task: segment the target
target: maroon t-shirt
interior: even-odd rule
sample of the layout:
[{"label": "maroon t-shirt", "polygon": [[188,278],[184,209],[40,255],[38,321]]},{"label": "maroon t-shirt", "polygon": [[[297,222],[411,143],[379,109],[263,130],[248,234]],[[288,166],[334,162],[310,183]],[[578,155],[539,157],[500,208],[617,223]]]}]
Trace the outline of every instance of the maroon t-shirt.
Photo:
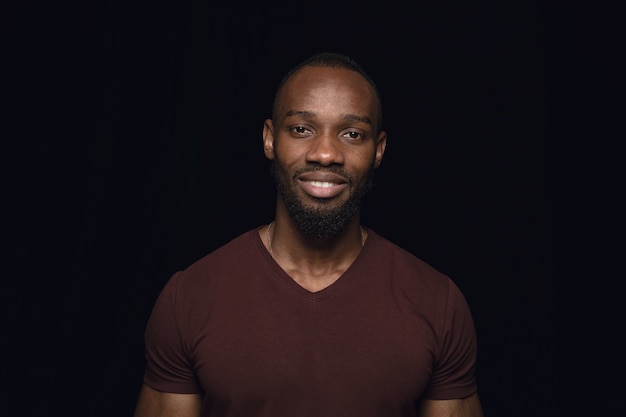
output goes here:
[{"label": "maroon t-shirt", "polygon": [[370,230],[362,251],[347,271],[329,287],[313,293],[300,286],[284,272],[268,253],[255,229],[243,234],[172,277],[158,298],[146,329],[146,351],[147,365],[144,382],[151,387],[163,392],[204,394],[202,416],[256,416],[321,417],[414,416],[419,398],[440,399],[465,398],[477,390],[474,374],[476,355],[475,331],[468,306],[460,291],[450,279],[409,253]]}]

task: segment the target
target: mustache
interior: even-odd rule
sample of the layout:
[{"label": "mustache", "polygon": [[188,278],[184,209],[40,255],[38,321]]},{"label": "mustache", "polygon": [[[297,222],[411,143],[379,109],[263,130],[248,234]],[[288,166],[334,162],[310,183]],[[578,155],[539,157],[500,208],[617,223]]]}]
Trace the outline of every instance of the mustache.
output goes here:
[{"label": "mustache", "polygon": [[344,178],[349,184],[353,184],[353,179],[350,173],[340,167],[336,166],[324,166],[317,164],[311,163],[303,167],[296,170],[291,178],[294,180],[302,174],[312,172],[316,172],[321,171],[338,175]]}]

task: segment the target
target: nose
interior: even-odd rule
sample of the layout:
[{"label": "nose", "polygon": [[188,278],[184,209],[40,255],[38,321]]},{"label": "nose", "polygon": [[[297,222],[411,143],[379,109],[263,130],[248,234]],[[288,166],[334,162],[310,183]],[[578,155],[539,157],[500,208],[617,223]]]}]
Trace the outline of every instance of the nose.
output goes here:
[{"label": "nose", "polygon": [[311,145],[306,156],[308,162],[316,162],[323,166],[327,166],[335,164],[340,164],[341,166],[344,162],[344,153],[342,148],[340,139],[330,134],[321,134],[313,139],[310,143]]}]

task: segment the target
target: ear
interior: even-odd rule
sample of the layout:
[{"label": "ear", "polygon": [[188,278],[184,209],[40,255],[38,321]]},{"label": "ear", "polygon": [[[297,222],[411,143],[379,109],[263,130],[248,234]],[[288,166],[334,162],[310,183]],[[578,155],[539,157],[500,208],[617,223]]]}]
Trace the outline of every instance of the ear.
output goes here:
[{"label": "ear", "polygon": [[374,167],[377,168],[379,167],[382,161],[383,157],[386,147],[387,136],[385,131],[381,131],[378,136],[376,144],[376,148],[375,161]]},{"label": "ear", "polygon": [[273,161],[274,157],[274,137],[275,139],[273,123],[271,119],[266,119],[264,123],[263,130],[263,145],[265,157]]}]

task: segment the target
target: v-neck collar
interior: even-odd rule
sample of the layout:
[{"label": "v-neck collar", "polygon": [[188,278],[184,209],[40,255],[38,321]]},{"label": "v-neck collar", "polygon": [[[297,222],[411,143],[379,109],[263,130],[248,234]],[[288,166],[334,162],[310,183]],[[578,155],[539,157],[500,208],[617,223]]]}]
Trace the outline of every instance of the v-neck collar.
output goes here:
[{"label": "v-neck collar", "polygon": [[356,279],[358,274],[355,272],[366,257],[370,249],[373,234],[371,230],[364,227],[368,235],[360,252],[352,263],[340,277],[327,287],[319,291],[313,292],[306,289],[299,284],[288,274],[283,269],[274,259],[265,247],[257,228],[251,231],[253,240],[256,247],[269,269],[271,269],[275,277],[289,287],[299,296],[311,303],[320,302],[342,291],[352,283]]}]

